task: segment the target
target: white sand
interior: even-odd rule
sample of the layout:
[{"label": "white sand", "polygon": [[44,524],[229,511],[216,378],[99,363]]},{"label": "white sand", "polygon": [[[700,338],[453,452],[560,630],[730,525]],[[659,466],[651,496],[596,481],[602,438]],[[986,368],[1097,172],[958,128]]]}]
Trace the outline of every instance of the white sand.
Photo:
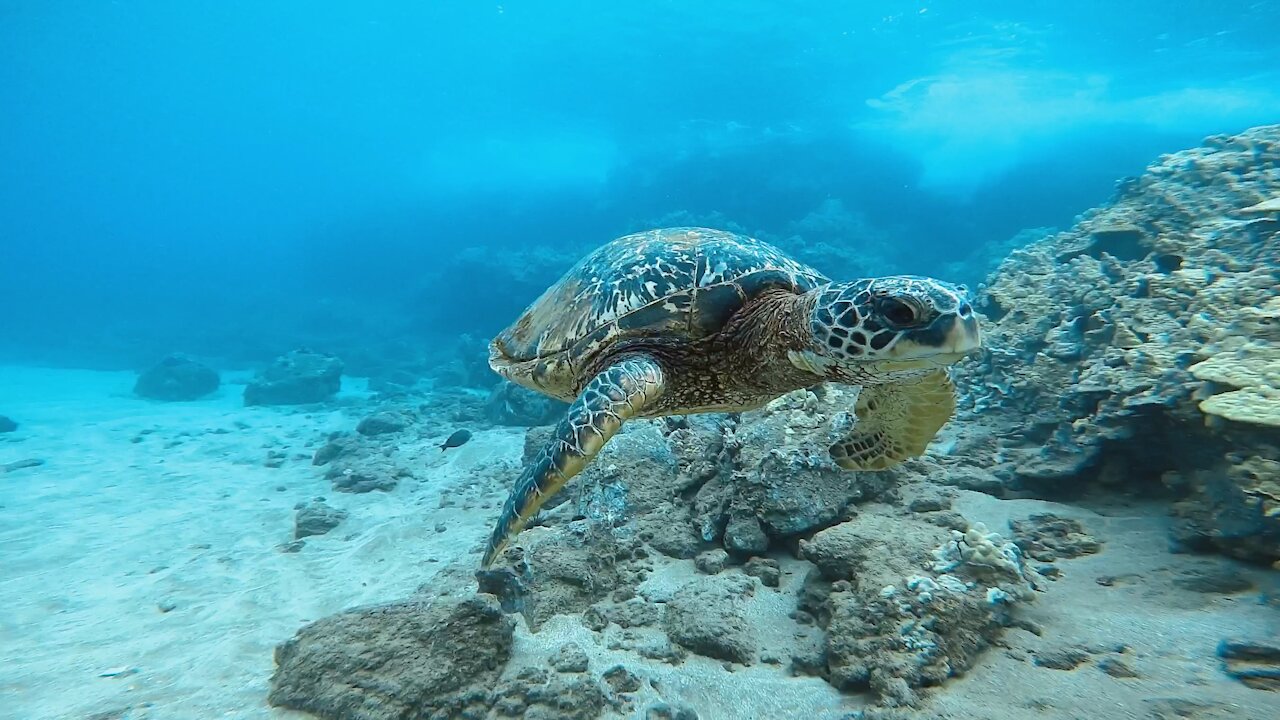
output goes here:
[{"label": "white sand", "polygon": [[[242,407],[235,383],[205,401],[170,404],[150,403],[131,396],[132,374],[0,368],[0,411],[21,423],[19,432],[0,436],[0,465],[35,457],[45,465],[0,474],[0,719],[78,718],[130,708],[118,718],[301,718],[265,705],[274,647],[305,623],[352,606],[404,598],[453,560],[477,552],[505,488],[493,478],[512,476],[524,442],[520,429],[481,432],[467,445],[442,455],[426,437],[403,441],[402,453],[420,457],[417,480],[405,480],[393,493],[336,494],[309,461],[316,441],[330,430],[351,429],[361,412],[360,387],[343,390],[352,411],[301,412]],[[1181,568],[1229,561],[1168,554],[1164,519],[1152,508],[1108,519],[1080,510],[1029,501],[1005,502],[966,492],[955,509],[1000,530],[1008,519],[1043,509],[1080,516],[1106,546],[1101,554],[1060,563],[1065,575],[1025,615],[1045,629],[1042,638],[1016,629],[968,675],[937,692],[935,709],[976,720],[1172,718],[1189,705],[1160,706],[1162,697],[1203,706],[1187,717],[1275,720],[1280,698],[1246,687],[1222,674],[1213,649],[1223,637],[1280,635],[1276,609],[1258,603],[1257,592],[1222,598],[1180,590],[1169,583]],[[532,661],[572,638],[590,652],[596,673],[619,661],[660,683],[665,700],[691,704],[704,720],[739,719],[744,711],[770,717],[839,718],[863,699],[838,695],[820,680],[785,678],[785,665],[731,670],[714,661],[694,657],[681,666],[645,666],[634,654],[589,647],[595,637],[572,618],[558,618],[533,637],[521,626],[516,639],[517,661]],[[1055,646],[1119,644],[1131,648],[1121,656],[1142,678],[1114,679],[1089,662],[1070,672],[1034,666],[1029,655]],[[352,516],[330,534],[307,539],[301,553],[282,553],[277,546],[292,539],[294,503],[322,495]],[[271,449],[289,455],[282,468],[263,465]],[[1130,576],[1110,588],[1094,582],[1099,575]],[[453,507],[439,508],[442,492],[461,500]],[[1246,570],[1264,583],[1276,575]],[[649,688],[640,700],[657,699]]]},{"label": "white sand", "polygon": [[[227,385],[214,397],[193,403],[153,403],[132,397],[133,374],[0,368],[0,410],[21,424],[18,432],[0,436],[0,465],[29,458],[45,459],[45,465],[0,475],[0,719],[79,718],[131,706],[126,718],[302,717],[265,706],[274,648],[303,624],[354,605],[394,600],[410,594],[448,561],[476,548],[494,509],[468,513],[438,508],[440,492],[469,484],[468,474],[501,458],[519,458],[523,434],[515,430],[482,432],[464,447],[442,454],[425,439],[411,441],[423,450],[419,481],[405,480],[393,493],[337,494],[310,463],[311,443],[328,431],[353,428],[355,420],[338,411],[311,413],[241,406],[239,385]],[[292,540],[294,504],[316,496],[352,513],[348,520],[326,536],[307,538],[301,553],[282,553],[276,546]],[[277,470],[263,465],[269,450],[285,451],[291,458]]]}]

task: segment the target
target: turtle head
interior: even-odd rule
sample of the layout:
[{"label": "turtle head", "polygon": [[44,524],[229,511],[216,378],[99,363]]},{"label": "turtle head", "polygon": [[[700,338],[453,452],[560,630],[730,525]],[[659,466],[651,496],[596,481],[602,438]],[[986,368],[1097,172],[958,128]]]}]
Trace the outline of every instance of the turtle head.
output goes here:
[{"label": "turtle head", "polygon": [[809,317],[809,343],[806,349],[790,352],[791,363],[833,381],[854,384],[869,384],[891,381],[898,376],[916,375],[955,363],[981,346],[981,336],[976,318],[964,287],[918,276],[893,276],[826,285],[812,291],[814,302]]}]

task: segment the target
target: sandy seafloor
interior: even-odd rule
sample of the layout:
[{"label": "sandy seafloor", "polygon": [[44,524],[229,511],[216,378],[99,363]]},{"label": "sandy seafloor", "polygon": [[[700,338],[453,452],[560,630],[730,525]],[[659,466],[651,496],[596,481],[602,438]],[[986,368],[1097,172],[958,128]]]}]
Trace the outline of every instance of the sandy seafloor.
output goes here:
[{"label": "sandy seafloor", "polygon": [[[452,561],[477,552],[506,489],[478,476],[492,477],[495,463],[516,468],[524,441],[522,429],[484,430],[464,446],[443,455],[430,446],[435,436],[407,440],[422,446],[422,468],[390,493],[339,494],[309,461],[325,432],[352,429],[356,419],[342,405],[363,403],[361,381],[351,381],[337,401],[325,411],[243,407],[235,374],[211,399],[187,403],[156,404],[131,395],[134,374],[0,367],[0,411],[22,424],[18,432],[0,436],[0,465],[35,457],[45,464],[0,474],[0,719],[60,718],[302,718],[265,705],[274,647],[303,624],[351,606],[395,600],[414,592]],[[1220,639],[1280,637],[1280,613],[1261,599],[1274,588],[1276,573],[1242,566],[1221,558],[1169,554],[1162,508],[1135,506],[1093,511],[1035,501],[1006,501],[963,492],[954,509],[994,527],[1044,508],[1081,519],[1105,545],[1102,553],[1059,563],[1065,575],[1021,615],[1042,629],[1040,635],[1014,628],[968,674],[933,693],[932,708],[956,718],[992,718],[1268,720],[1280,717],[1280,694],[1248,688],[1225,674],[1214,652]],[[665,700],[689,704],[704,718],[837,718],[860,706],[815,678],[788,678],[785,668],[760,665],[731,672],[720,663],[694,657],[680,666],[644,665],[645,674],[661,681]],[[295,503],[320,496],[351,514],[342,525],[292,554],[279,549],[292,538]],[[591,634],[573,618],[557,618],[534,637],[518,628],[513,663],[532,660],[570,636],[589,645]],[[1248,576],[1258,589],[1232,595],[1192,592],[1172,582],[1193,569],[1223,569]],[[1082,645],[1094,655],[1070,672],[1035,666],[1031,654]],[[1121,657],[1139,677],[1113,678],[1096,665],[1107,656]],[[635,655],[596,649],[593,662],[617,660],[641,668]],[[287,454],[279,469],[263,464],[271,450]],[[466,505],[440,506],[445,493],[471,499]],[[801,576],[785,576],[781,603]]]}]

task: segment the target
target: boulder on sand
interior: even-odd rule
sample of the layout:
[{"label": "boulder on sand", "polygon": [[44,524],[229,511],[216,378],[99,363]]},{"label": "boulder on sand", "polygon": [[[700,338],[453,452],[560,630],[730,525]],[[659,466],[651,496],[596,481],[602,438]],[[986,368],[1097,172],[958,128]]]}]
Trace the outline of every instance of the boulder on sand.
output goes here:
[{"label": "boulder on sand", "polygon": [[134,386],[134,391],[137,395],[150,399],[164,401],[181,401],[194,400],[205,396],[217,390],[220,384],[220,378],[216,371],[192,358],[181,354],[171,354],[141,374]]},{"label": "boulder on sand", "polygon": [[246,386],[244,397],[246,405],[285,405],[323,402],[339,392],[344,364],[335,356],[303,349],[299,349],[278,357],[271,365],[264,369]]}]

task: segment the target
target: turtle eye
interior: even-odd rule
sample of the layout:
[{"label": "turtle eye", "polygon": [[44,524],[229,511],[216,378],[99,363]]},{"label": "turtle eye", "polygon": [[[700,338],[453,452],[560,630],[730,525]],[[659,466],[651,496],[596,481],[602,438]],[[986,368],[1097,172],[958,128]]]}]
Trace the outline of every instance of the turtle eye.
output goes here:
[{"label": "turtle eye", "polygon": [[883,298],[879,305],[879,312],[890,324],[897,326],[909,326],[917,322],[918,316],[916,309],[904,301],[894,298]]}]

